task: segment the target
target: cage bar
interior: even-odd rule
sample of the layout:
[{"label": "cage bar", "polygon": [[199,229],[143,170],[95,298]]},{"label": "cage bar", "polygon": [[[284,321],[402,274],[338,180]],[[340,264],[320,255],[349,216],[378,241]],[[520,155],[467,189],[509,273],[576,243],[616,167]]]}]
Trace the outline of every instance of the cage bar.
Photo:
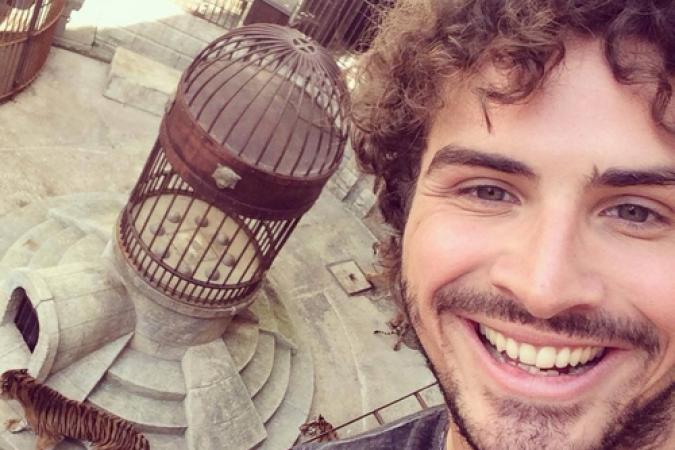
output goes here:
[{"label": "cage bar", "polygon": [[45,62],[52,44],[55,30],[65,5],[65,0],[0,0],[0,101],[10,98],[29,85],[37,76]]},{"label": "cage bar", "polygon": [[119,219],[118,244],[128,264],[151,286],[178,301],[194,305],[219,307],[237,304],[254,292],[303,214],[314,204],[326,182],[340,164],[348,133],[348,95],[341,73],[334,61],[320,46],[298,31],[275,25],[266,24],[242,27],[223,36],[205,48],[182,76],[175,99],[163,119],[159,136]]}]

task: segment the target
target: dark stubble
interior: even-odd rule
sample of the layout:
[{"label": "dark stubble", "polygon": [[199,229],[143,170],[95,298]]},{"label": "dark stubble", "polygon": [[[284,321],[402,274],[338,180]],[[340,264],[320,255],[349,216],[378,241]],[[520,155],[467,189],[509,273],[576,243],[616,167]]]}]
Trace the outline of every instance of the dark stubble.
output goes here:
[{"label": "dark stubble", "polygon": [[[483,394],[498,416],[504,419],[502,425],[482,428],[471,422],[466,413],[468,399],[463,398],[453,373],[439,371],[422,348],[423,354],[440,383],[446,403],[457,429],[469,445],[475,450],[518,450],[570,449],[566,434],[567,425],[578,419],[583,412],[582,407],[536,406],[512,399],[496,398],[486,390]],[[534,317],[513,300],[502,296],[445,286],[434,294],[433,306],[438,315],[448,311],[469,313],[516,323],[526,324],[542,330],[552,331],[576,338],[619,339],[645,351],[650,358],[660,353],[661,347],[658,337],[649,324],[631,319],[616,317],[599,312],[582,315],[578,313],[564,313],[547,320]],[[605,426],[602,439],[587,450],[644,449],[657,449],[664,448],[660,443],[666,439],[675,419],[674,383],[671,383],[647,403],[639,405],[635,402],[623,408],[613,404],[614,414],[609,414],[612,421]],[[403,284],[401,293],[408,316],[416,329],[421,326],[416,300]],[[450,347],[443,351],[452,352]]]}]

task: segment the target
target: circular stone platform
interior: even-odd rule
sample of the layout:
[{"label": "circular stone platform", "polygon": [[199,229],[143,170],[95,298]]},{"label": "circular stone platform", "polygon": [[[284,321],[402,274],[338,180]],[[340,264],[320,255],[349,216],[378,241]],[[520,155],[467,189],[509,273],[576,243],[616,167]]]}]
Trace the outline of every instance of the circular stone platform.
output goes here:
[{"label": "circular stone platform", "polygon": [[[43,315],[59,309],[93,317],[109,314],[112,321],[127,306],[133,308],[124,287],[110,270],[104,254],[118,214],[127,198],[106,192],[57,197],[33,203],[0,218],[0,290],[0,371],[22,367],[49,367],[44,361],[69,361],[66,356],[76,354],[66,366],[38,374],[46,383],[69,397],[88,402],[132,421],[147,435],[153,448],[170,450],[179,449],[222,450],[225,437],[229,448],[281,449],[290,447],[297,438],[299,426],[308,419],[314,390],[314,371],[310,352],[298,340],[285,306],[269,286],[264,285],[251,307],[235,317],[223,335],[208,343],[190,348],[182,355],[175,357],[134,344],[133,326],[116,334],[78,325],[88,323],[87,317],[69,317],[70,321],[60,321],[63,329],[46,324],[40,329],[41,337],[59,345],[45,346],[41,354],[31,353],[15,322],[17,310],[9,308],[12,291],[26,284],[31,302]],[[0,447],[15,450],[33,450],[36,436],[29,432],[12,434],[1,430]],[[0,423],[18,413],[18,403],[0,401]],[[92,333],[99,336],[109,333],[111,337],[83,350],[84,342]],[[69,441],[58,445],[59,450],[84,448],[80,443]],[[70,286],[71,295],[66,298],[63,286]],[[44,294],[45,285],[53,295]],[[108,295],[100,295],[103,285]]]}]

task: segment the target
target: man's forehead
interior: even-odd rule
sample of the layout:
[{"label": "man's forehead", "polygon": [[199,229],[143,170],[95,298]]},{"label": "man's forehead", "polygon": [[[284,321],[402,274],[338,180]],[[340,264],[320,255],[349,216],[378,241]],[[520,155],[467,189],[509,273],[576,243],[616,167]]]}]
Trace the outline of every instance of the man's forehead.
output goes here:
[{"label": "man's forehead", "polygon": [[[539,145],[551,152],[559,149],[563,157],[567,146],[598,147],[600,156],[610,156],[622,149],[651,147],[657,150],[653,164],[662,164],[675,156],[675,136],[656,124],[651,115],[651,103],[654,91],[654,85],[630,86],[619,83],[614,76],[604,55],[601,41],[582,41],[569,46],[564,60],[551,74],[544,84],[524,101],[511,105],[481,103],[479,89],[489,83],[504,83],[496,71],[487,72],[461,83],[449,84],[446,88],[446,104],[434,117],[430,131],[426,160],[429,161],[429,152],[433,153],[453,139],[460,143],[468,135],[470,141],[482,141],[487,148],[493,148],[496,141],[501,147]],[[671,104],[665,119],[675,121],[675,106]],[[488,130],[488,115],[492,128]]]}]

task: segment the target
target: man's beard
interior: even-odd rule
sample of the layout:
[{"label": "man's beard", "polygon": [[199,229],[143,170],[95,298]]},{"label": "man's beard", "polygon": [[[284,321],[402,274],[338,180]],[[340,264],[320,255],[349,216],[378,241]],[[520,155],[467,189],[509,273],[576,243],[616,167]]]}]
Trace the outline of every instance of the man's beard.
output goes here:
[{"label": "man's beard", "polygon": [[[456,375],[451,368],[442,372],[431,360],[422,346],[423,354],[440,383],[442,392],[456,429],[474,450],[552,450],[556,449],[565,450],[573,448],[577,450],[659,449],[672,428],[675,409],[673,394],[675,383],[671,383],[645,404],[639,404],[635,401],[626,406],[611,404],[612,414],[608,414],[609,422],[603,425],[600,439],[581,447],[569,441],[568,426],[579,419],[584,411],[582,406],[567,407],[534,405],[519,400],[497,397],[487,391],[482,392],[494,415],[502,419],[501,423],[487,422],[479,423],[467,413],[471,399],[463,398]],[[605,315],[590,316],[562,315],[548,321],[535,318],[512,300],[494,295],[486,295],[447,286],[437,292],[433,300],[435,310],[439,314],[444,311],[458,310],[519,323],[525,323],[579,337],[621,338],[653,356],[660,352],[660,346],[657,336],[646,324],[613,318]],[[401,293],[408,318],[416,329],[421,325],[415,300],[402,284]],[[445,353],[453,350],[444,348]]]}]

